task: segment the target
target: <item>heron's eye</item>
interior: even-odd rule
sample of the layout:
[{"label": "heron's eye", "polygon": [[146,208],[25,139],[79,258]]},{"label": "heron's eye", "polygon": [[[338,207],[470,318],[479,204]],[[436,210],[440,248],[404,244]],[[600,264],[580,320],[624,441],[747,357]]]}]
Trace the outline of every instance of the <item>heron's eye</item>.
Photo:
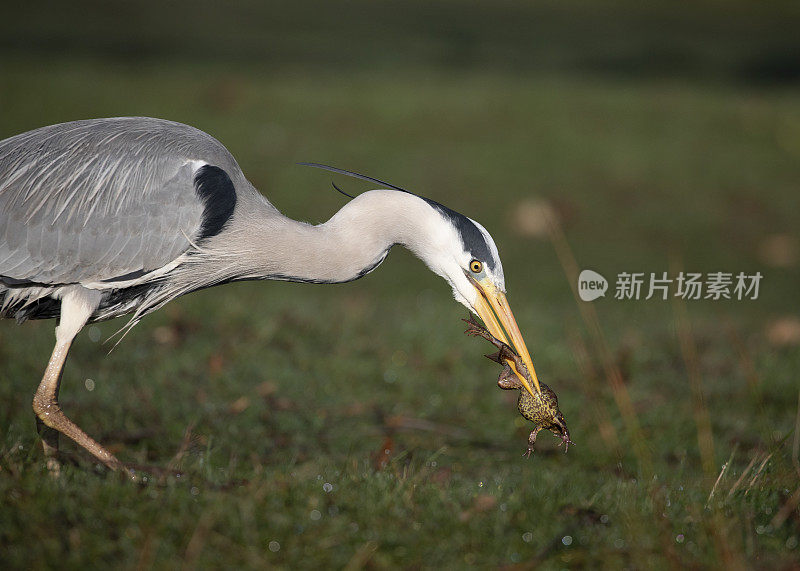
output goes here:
[{"label": "heron's eye", "polygon": [[477,260],[472,260],[470,263],[470,269],[473,273],[477,274],[481,272],[483,267],[481,262]]}]

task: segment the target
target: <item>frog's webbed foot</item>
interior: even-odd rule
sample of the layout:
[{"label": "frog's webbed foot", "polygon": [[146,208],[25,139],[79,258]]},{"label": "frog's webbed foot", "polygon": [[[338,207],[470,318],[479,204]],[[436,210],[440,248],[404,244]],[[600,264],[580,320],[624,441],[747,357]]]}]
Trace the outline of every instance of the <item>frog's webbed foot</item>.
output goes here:
[{"label": "frog's webbed foot", "polygon": [[565,453],[567,452],[570,444],[574,445],[570,438],[570,434],[562,414],[559,412],[554,420],[554,425],[550,429],[554,436],[560,439],[558,446],[565,445]]},{"label": "frog's webbed foot", "polygon": [[486,357],[494,361],[502,364],[504,359],[516,360],[517,356],[513,349],[503,342],[493,336],[484,326],[479,323],[470,315],[469,319],[461,319],[469,325],[465,331],[467,335],[482,337],[494,345],[499,350],[496,354],[486,355]]},{"label": "frog's webbed foot", "polygon": [[559,448],[563,443],[565,446],[564,453],[567,453],[570,445],[575,445],[575,443],[571,441],[568,433],[563,434],[554,434],[555,437],[561,440],[558,444]]},{"label": "frog's webbed foot", "polygon": [[474,317],[471,314],[468,319],[462,319],[468,326],[464,333],[473,336],[478,336],[483,338],[495,345],[499,350],[504,345],[501,341],[492,336],[486,328],[476,321]]},{"label": "frog's webbed foot", "polygon": [[534,451],[534,447],[538,433],[541,429],[541,427],[538,427],[530,433],[528,440],[528,444],[527,449],[523,454],[524,457],[529,458]]},{"label": "frog's webbed foot", "polygon": [[514,362],[518,369],[524,364],[515,351],[508,345],[493,336],[488,330],[475,320],[473,316],[462,320],[469,325],[464,332],[469,335],[482,337],[494,345],[499,351],[485,356],[491,360],[504,365],[508,360]]}]

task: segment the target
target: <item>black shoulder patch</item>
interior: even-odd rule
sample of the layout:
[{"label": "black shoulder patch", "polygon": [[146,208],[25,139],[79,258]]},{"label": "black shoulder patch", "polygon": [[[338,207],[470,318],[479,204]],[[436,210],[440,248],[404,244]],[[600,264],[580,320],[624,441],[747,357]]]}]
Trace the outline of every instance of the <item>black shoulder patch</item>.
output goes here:
[{"label": "black shoulder patch", "polygon": [[474,258],[484,262],[493,270],[495,269],[495,260],[490,248],[483,234],[477,226],[467,217],[459,213],[452,210],[445,206],[427,198],[420,197],[454,225],[461,236],[466,249]]},{"label": "black shoulder patch", "polygon": [[201,240],[218,234],[233,214],[237,199],[235,188],[228,174],[221,168],[209,165],[205,165],[198,170],[194,178],[195,191],[204,203],[204,209],[201,226],[197,239]]}]

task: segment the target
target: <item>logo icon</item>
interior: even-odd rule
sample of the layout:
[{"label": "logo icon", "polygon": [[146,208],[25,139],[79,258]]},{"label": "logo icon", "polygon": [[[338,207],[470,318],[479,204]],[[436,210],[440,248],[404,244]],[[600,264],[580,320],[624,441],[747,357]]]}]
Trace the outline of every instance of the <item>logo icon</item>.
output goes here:
[{"label": "logo icon", "polygon": [[582,270],[578,278],[578,291],[580,299],[587,302],[592,301],[600,297],[604,297],[608,287],[608,282],[603,276],[598,273],[591,270],[586,269]]}]

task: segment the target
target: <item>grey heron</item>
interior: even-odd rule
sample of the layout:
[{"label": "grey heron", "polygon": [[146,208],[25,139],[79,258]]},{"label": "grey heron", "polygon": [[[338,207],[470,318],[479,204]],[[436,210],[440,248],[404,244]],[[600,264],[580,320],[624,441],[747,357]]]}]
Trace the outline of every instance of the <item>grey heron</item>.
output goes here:
[{"label": "grey heron", "polygon": [[284,217],[247,179],[229,151],[213,137],[191,126],[153,118],[125,117],[76,121],[43,127],[0,141],[0,317],[27,319],[57,318],[55,346],[32,402],[46,458],[51,462],[57,452],[59,434],[66,435],[112,470],[127,470],[118,459],[79,428],[59,408],[58,397],[62,371],[73,339],[86,324],[132,313],[127,328],[182,294],[232,281],[269,279],[326,284],[353,281],[376,269],[394,244],[406,247],[452,286],[454,297],[483,320],[492,335],[514,347],[533,376],[533,386],[517,371],[521,383],[529,393],[540,390],[527,348],[506,299],[504,275],[496,244],[483,226],[441,204],[370,177],[317,164],[309,164],[379,183],[383,188],[358,194],[323,224],[311,225]]}]

